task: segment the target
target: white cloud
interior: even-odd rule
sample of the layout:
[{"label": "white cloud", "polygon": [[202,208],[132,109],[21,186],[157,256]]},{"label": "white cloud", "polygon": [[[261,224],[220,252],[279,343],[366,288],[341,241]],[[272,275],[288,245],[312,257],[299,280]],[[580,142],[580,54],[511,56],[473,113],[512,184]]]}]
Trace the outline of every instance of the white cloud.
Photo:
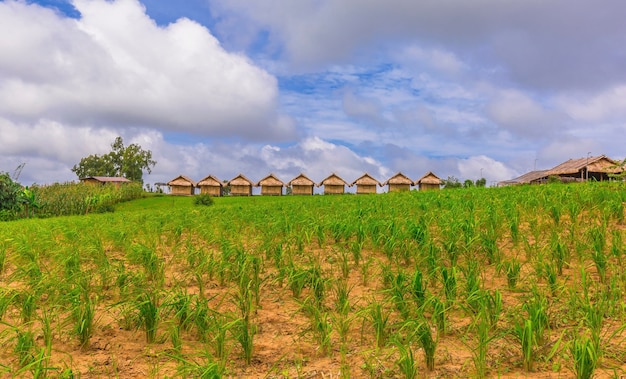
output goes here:
[{"label": "white cloud", "polygon": [[138,0],[75,0],[74,4],[82,16],[77,20],[67,19],[47,9],[17,1],[0,2],[0,106],[0,113],[6,117],[33,123],[42,118],[72,125],[92,124],[123,127],[155,127],[165,131],[187,132],[203,135],[235,135],[253,139],[282,140],[294,138],[294,125],[276,112],[277,83],[275,78],[256,66],[243,55],[227,52],[206,28],[188,19],[182,19],[165,27],[159,27],[145,14],[145,10]]},{"label": "white cloud", "polygon": [[509,168],[503,163],[483,155],[480,155],[458,160],[458,170],[460,175],[460,179],[463,178],[474,180],[480,179],[482,173],[482,177],[486,178],[488,183],[497,182],[515,177],[517,173]]},{"label": "white cloud", "polygon": [[617,85],[603,91],[586,96],[565,95],[556,100],[558,105],[574,119],[578,121],[590,123],[602,123],[618,121],[623,121],[626,117],[626,85]]}]

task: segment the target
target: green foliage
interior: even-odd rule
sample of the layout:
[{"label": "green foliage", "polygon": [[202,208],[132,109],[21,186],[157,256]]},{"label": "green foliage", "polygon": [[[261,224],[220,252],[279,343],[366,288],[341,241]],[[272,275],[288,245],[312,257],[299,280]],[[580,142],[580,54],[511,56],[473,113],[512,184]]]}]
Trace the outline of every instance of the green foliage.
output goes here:
[{"label": "green foliage", "polygon": [[453,176],[449,176],[448,178],[443,180],[443,188],[446,189],[461,188],[464,186],[463,185],[457,178]]},{"label": "green foliage", "polygon": [[201,194],[194,196],[194,205],[210,206],[214,204],[214,200],[213,200],[212,196],[211,196],[207,194]]},{"label": "green foliage", "polygon": [[80,162],[72,167],[72,171],[80,178],[95,176],[124,177],[132,181],[143,183],[143,171],[151,172],[151,168],[156,165],[156,161],[152,160],[152,152],[149,150],[145,150],[135,143],[125,147],[121,137],[117,137],[111,146],[112,151],[102,156],[97,155],[92,155],[82,158]]},{"label": "green foliage", "polygon": [[20,198],[21,186],[12,180],[10,176],[6,173],[0,173],[0,222],[17,218],[17,214],[21,208],[20,203]]},{"label": "green foliage", "polygon": [[38,207],[31,210],[31,216],[40,217],[46,217],[110,212],[114,211],[116,204],[127,201],[143,197],[144,193],[140,184],[133,183],[120,186],[110,185],[98,186],[82,183],[68,183],[60,184],[58,183],[46,186],[32,186],[31,189],[38,202]]}]

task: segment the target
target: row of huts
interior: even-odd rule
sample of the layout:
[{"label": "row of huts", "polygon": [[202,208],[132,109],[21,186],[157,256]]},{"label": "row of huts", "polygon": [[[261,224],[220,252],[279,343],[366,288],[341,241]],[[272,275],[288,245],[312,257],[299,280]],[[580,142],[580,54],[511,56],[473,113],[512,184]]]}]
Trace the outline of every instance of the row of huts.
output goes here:
[{"label": "row of huts", "polygon": [[597,181],[604,181],[609,180],[611,175],[621,173],[623,169],[618,162],[603,155],[571,159],[564,162],[550,169],[544,170],[534,170],[513,179],[499,182],[498,185],[503,186],[525,184],[539,184],[546,183],[550,177],[554,177],[563,182],[578,182],[590,180]]},{"label": "row of huts", "polygon": [[317,184],[312,180],[302,173],[286,183],[277,178],[274,174],[270,174],[256,183],[241,174],[228,181],[222,181],[211,174],[196,183],[185,175],[180,175],[167,183],[173,195],[194,195],[197,187],[201,194],[207,194],[213,196],[222,196],[226,187],[230,195],[239,196],[251,196],[253,187],[260,187],[262,195],[282,195],[285,187],[290,188],[290,193],[294,195],[313,195],[315,187],[324,187],[323,194],[344,194],[346,187],[356,186],[356,194],[363,194],[377,193],[377,187],[388,187],[388,192],[409,191],[412,186],[416,186],[421,190],[441,189],[442,180],[430,171],[415,182],[400,172],[382,183],[370,175],[366,173],[351,183],[349,183],[334,173]]}]

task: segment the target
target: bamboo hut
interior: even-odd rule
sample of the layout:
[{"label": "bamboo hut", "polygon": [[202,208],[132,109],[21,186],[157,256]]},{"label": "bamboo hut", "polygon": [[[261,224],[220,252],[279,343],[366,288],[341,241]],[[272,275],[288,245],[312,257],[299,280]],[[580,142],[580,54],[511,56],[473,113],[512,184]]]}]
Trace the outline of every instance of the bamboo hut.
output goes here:
[{"label": "bamboo hut", "polygon": [[562,181],[583,181],[590,180],[603,181],[609,179],[609,174],[616,174],[621,172],[617,162],[601,154],[600,156],[571,159],[558,165],[551,169],[547,170],[546,176],[556,176],[560,177]]},{"label": "bamboo hut", "polygon": [[223,184],[219,179],[212,175],[209,175],[203,179],[198,182],[197,185],[200,189],[200,194],[209,194],[207,195],[218,197],[222,195]]},{"label": "bamboo hut", "polygon": [[411,186],[415,183],[409,178],[400,172],[399,172],[390,178],[381,185],[384,186],[388,186],[388,192],[396,192],[409,191]]},{"label": "bamboo hut", "polygon": [[112,184],[118,186],[122,184],[132,183],[129,179],[122,177],[117,177],[95,176],[91,176],[87,177],[78,179],[84,183],[88,184],[99,185]]},{"label": "bamboo hut", "polygon": [[294,195],[313,195],[314,187],[315,183],[312,180],[302,173],[291,180],[287,185],[291,187],[291,193]]},{"label": "bamboo hut", "polygon": [[180,175],[167,183],[167,185],[170,187],[172,195],[193,195],[195,191],[196,183],[191,179],[183,175]]},{"label": "bamboo hut", "polygon": [[334,173],[333,173],[318,184],[317,183],[317,187],[324,186],[324,194],[341,194],[345,193],[345,185],[351,186],[351,185]]},{"label": "bamboo hut", "polygon": [[360,177],[353,182],[350,186],[356,185],[356,194],[373,194],[377,193],[376,185],[381,186],[383,185],[380,182],[367,173],[366,173]]},{"label": "bamboo hut", "polygon": [[234,196],[252,196],[252,188],[255,184],[243,175],[239,174],[234,178],[230,180],[227,184],[230,188],[230,194]]},{"label": "bamboo hut", "polygon": [[527,184],[538,184],[543,182],[547,180],[547,170],[535,170],[537,171],[532,171],[522,175],[513,179],[498,182],[498,186],[505,186]]},{"label": "bamboo hut", "polygon": [[283,187],[286,185],[273,174],[269,174],[269,175],[259,181],[256,185],[261,187],[261,195],[277,196],[281,196],[283,193]]},{"label": "bamboo hut", "polygon": [[426,190],[439,190],[444,182],[440,178],[433,173],[434,172],[430,171],[414,183],[419,186],[419,191]]}]

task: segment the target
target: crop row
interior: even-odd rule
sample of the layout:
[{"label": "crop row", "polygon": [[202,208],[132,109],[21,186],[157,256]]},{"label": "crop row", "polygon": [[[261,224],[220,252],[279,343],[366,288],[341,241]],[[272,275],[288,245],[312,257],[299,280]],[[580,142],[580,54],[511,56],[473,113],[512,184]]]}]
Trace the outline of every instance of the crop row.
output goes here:
[{"label": "crop row", "polygon": [[[12,348],[0,355],[0,367],[11,373],[58,377],[118,375],[180,376],[243,375],[254,377],[310,375],[319,366],[346,377],[487,376],[517,371],[529,375],[553,372],[589,377],[595,372],[624,374],[626,359],[624,344],[626,276],[623,272],[626,192],[622,183],[602,183],[585,185],[476,189],[460,191],[393,193],[377,196],[286,198],[219,198],[212,207],[192,206],[192,199],[166,197],[140,200],[152,205],[142,210],[120,207],[117,213],[13,222],[0,230],[0,340]],[[96,350],[105,350],[108,357],[132,356],[132,364],[121,359],[113,364],[96,361]]]}]

